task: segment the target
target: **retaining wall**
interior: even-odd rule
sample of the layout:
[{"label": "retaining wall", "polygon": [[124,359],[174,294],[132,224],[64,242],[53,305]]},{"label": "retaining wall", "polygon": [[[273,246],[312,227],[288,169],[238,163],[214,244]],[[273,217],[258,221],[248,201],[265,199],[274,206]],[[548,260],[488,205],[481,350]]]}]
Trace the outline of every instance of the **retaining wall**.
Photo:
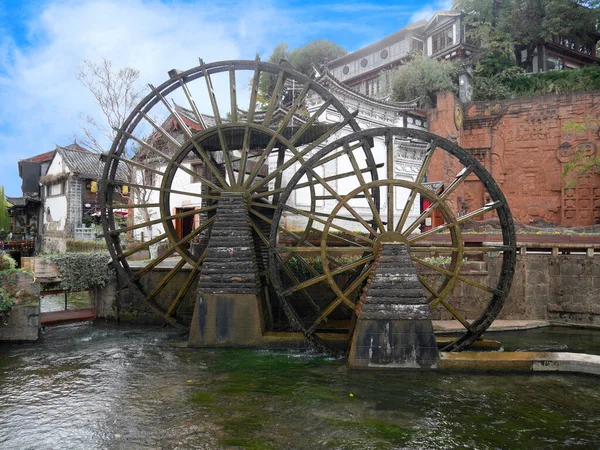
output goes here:
[{"label": "retaining wall", "polygon": [[[600,326],[600,251],[593,248],[565,249],[547,244],[543,254],[541,249],[521,245],[516,264],[514,277],[511,291],[498,318],[517,320],[548,320],[572,324]],[[97,302],[98,316],[130,322],[151,323],[163,323],[162,318],[154,313],[145,303],[142,297],[132,289],[124,289],[118,298],[116,282],[99,292]],[[482,293],[480,289],[458,281],[449,301],[466,320],[472,320],[481,312]],[[501,257],[490,253],[483,262],[476,261],[468,263],[471,270],[464,275],[483,285],[495,286],[501,266]],[[167,286],[162,294],[166,299],[174,297],[188,275],[188,270],[181,270]],[[159,269],[142,278],[149,289],[164,277],[166,269]],[[183,309],[188,308],[191,315],[195,290],[192,286],[185,299]],[[452,319],[451,315],[444,309],[434,309],[434,319]]]}]

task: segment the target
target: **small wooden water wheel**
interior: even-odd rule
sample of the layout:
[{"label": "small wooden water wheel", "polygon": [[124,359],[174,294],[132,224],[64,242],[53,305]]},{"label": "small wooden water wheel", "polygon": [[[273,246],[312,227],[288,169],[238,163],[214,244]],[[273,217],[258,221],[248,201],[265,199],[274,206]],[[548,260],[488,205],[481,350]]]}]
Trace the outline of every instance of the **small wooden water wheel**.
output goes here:
[{"label": "small wooden water wheel", "polygon": [[[451,351],[463,349],[480,337],[498,315],[510,288],[516,257],[516,241],[512,217],[505,198],[492,177],[473,156],[452,142],[430,133],[405,128],[377,128],[349,134],[319,150],[294,176],[283,191],[272,221],[269,252],[269,268],[276,290],[292,324],[312,339],[320,333],[349,332],[355,311],[360,307],[361,294],[373,271],[380,247],[386,243],[406,243],[431,308],[441,310],[437,317],[455,319],[463,328],[463,332],[442,350]],[[488,245],[465,246],[463,226],[466,222],[489,216],[497,217],[501,228],[501,243]],[[411,180],[396,176],[394,151],[407,144],[422,149],[420,167]],[[288,215],[302,216],[310,221],[304,238],[293,241],[285,238],[284,218]],[[482,187],[480,204],[468,205],[456,212],[456,198],[467,181]],[[466,318],[462,312],[461,296],[450,295],[457,284],[475,291],[479,307]],[[469,261],[485,262],[488,257],[499,258],[498,274],[489,273],[484,283],[468,269]],[[444,188],[433,187],[425,180],[434,162],[453,170],[451,179],[447,172]],[[318,207],[307,208],[293,201],[293,196],[298,187],[309,187]],[[305,260],[312,260],[312,271],[303,271],[301,279],[293,279],[285,274]],[[361,157],[366,143],[370,143],[379,174],[372,171],[372,162]],[[323,175],[335,171],[335,176]]]}]

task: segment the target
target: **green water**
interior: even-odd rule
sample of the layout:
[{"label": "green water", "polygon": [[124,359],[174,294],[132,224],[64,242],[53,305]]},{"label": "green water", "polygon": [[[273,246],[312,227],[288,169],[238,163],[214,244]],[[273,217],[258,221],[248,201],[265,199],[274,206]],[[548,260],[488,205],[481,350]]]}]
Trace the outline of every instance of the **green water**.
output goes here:
[{"label": "green water", "polygon": [[[308,354],[251,350],[193,350],[180,347],[182,335],[166,329],[87,324],[52,327],[37,344],[0,346],[0,448],[15,449],[41,448],[104,449],[219,449],[224,448],[277,449],[493,449],[600,448],[600,378],[572,375],[482,375],[348,370],[344,361]],[[570,339],[574,338],[568,330],[561,332]]]}]

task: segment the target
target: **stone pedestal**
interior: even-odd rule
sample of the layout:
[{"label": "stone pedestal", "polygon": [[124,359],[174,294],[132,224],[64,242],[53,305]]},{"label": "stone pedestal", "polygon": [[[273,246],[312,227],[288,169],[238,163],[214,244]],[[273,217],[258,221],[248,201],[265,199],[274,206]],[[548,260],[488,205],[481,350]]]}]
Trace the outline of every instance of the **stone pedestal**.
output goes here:
[{"label": "stone pedestal", "polygon": [[248,214],[243,193],[229,192],[221,194],[206,254],[199,277],[197,296],[187,345],[192,347],[223,346],[231,347],[260,345],[264,328],[264,322],[259,292],[254,248]]},{"label": "stone pedestal", "polygon": [[432,326],[432,315],[421,285],[419,281],[406,244],[401,242],[382,243],[373,274],[362,298],[357,314],[357,322],[349,356],[349,366],[360,368],[373,367],[392,368],[437,368],[439,355]]}]

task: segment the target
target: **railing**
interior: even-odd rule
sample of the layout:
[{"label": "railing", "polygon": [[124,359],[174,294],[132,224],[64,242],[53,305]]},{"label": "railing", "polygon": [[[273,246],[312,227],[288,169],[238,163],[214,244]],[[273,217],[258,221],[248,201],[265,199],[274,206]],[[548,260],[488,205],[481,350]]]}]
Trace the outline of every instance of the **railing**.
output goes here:
[{"label": "railing", "polygon": [[74,239],[79,240],[95,240],[97,237],[97,229],[93,227],[88,228],[84,226],[82,227],[75,227],[74,230]]},{"label": "railing", "polygon": [[0,250],[33,250],[35,246],[35,241],[31,240],[27,240],[25,241],[0,241]]}]

